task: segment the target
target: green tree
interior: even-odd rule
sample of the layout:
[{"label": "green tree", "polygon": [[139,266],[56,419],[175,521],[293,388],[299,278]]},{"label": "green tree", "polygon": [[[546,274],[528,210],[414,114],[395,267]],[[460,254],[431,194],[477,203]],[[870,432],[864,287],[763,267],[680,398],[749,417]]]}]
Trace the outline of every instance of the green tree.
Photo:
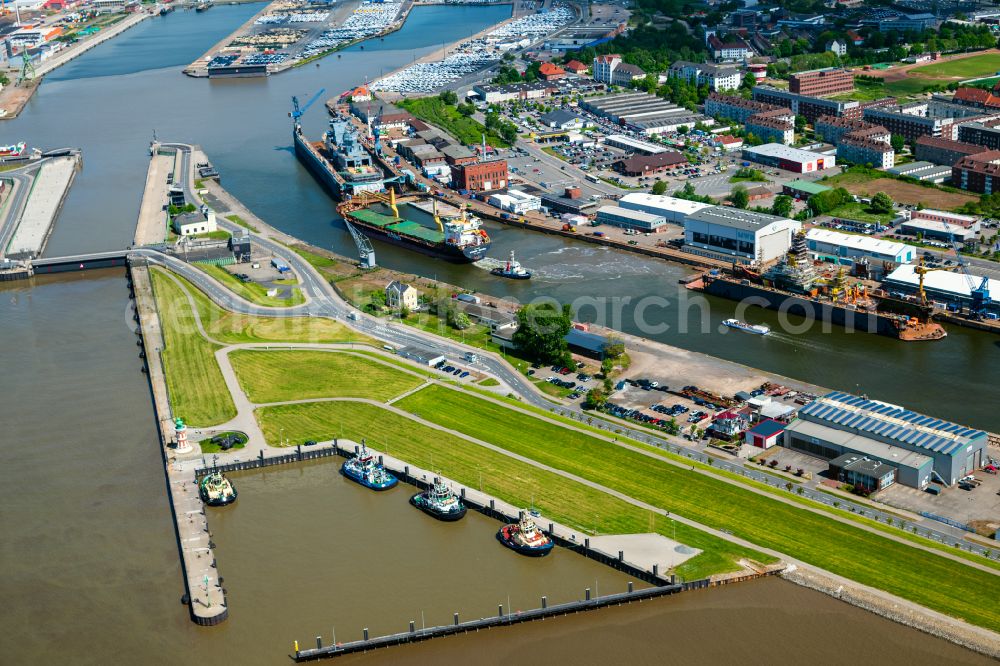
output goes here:
[{"label": "green tree", "polygon": [[656,181],[651,189],[651,193],[655,195],[662,195],[666,193],[667,187],[667,183],[664,181]]},{"label": "green tree", "polygon": [[890,142],[892,147],[895,152],[900,152],[905,148],[906,140],[904,136],[897,134],[892,134]]},{"label": "green tree", "polygon": [[787,195],[777,195],[773,203],[771,209],[771,214],[788,218],[791,214],[793,202],[791,197]]},{"label": "green tree", "polygon": [[587,392],[585,407],[593,409],[602,407],[607,401],[607,397],[603,390],[599,388],[593,388]]},{"label": "green tree", "polygon": [[752,72],[747,72],[744,76],[741,83],[740,88],[744,90],[751,90],[757,83],[756,78]]},{"label": "green tree", "polygon": [[457,330],[465,330],[471,326],[471,322],[470,318],[453,304],[449,303],[446,313],[446,323]]},{"label": "green tree", "polygon": [[620,358],[625,352],[625,345],[623,339],[612,336],[609,337],[605,347],[605,354],[607,358],[614,359]]},{"label": "green tree", "polygon": [[547,363],[556,364],[571,365],[571,357],[565,337],[571,327],[571,307],[567,304],[559,307],[556,303],[549,301],[524,305],[517,313],[518,328],[513,337],[514,346],[527,358]]},{"label": "green tree", "polygon": [[886,192],[878,192],[872,197],[871,204],[871,208],[877,212],[886,213],[892,212],[894,205],[893,199]]},{"label": "green tree", "polygon": [[734,207],[744,209],[748,206],[750,199],[746,188],[742,186],[737,186],[730,194],[729,198]]},{"label": "green tree", "polygon": [[449,90],[445,90],[439,94],[439,98],[444,104],[449,105],[453,105],[457,104],[458,100],[457,94],[453,91]]},{"label": "green tree", "polygon": [[804,131],[808,121],[806,117],[800,114],[796,114],[794,121],[795,127],[795,131],[800,133]]},{"label": "green tree", "polygon": [[475,106],[471,103],[462,103],[457,106],[457,109],[460,114],[466,117],[472,116],[475,112]]}]

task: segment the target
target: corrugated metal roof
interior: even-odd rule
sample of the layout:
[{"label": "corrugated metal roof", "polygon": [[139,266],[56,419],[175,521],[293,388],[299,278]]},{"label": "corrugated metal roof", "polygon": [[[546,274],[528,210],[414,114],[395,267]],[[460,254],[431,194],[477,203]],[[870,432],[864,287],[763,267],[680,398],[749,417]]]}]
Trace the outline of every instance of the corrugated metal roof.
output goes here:
[{"label": "corrugated metal roof", "polygon": [[831,392],[800,409],[800,414],[818,421],[825,421],[845,428],[875,435],[929,451],[951,455],[957,453],[976,440],[985,439],[985,432],[907,410],[903,408],[878,402],[841,392]]},{"label": "corrugated metal roof", "polygon": [[361,209],[348,213],[348,217],[372,224],[379,227],[385,227],[389,225],[400,221],[400,218],[384,215],[368,209]]},{"label": "corrugated metal roof", "polygon": [[389,229],[397,233],[414,237],[436,243],[443,242],[444,238],[444,234],[436,229],[431,229],[423,226],[418,223],[410,221],[404,221],[393,225]]}]

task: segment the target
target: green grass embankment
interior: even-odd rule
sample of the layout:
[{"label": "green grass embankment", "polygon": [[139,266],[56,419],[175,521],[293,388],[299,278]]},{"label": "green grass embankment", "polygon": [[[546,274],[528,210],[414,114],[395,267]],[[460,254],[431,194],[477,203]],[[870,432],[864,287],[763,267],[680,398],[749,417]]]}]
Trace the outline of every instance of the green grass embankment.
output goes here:
[{"label": "green grass embankment", "polygon": [[328,397],[358,397],[384,401],[420,386],[423,379],[377,362],[356,356],[347,352],[238,350],[230,353],[229,357],[242,387],[251,401],[258,404]]},{"label": "green grass embankment", "polygon": [[155,270],[153,276],[157,306],[165,344],[162,357],[173,414],[196,426],[208,426],[225,422],[236,415],[236,409],[214,355],[218,347],[200,335],[192,312],[183,290],[176,284]]},{"label": "green grass embankment", "polygon": [[[533,502],[547,517],[588,533],[597,528],[598,533],[643,533],[654,531],[669,537],[676,533],[676,540],[705,551],[677,568],[678,575],[690,581],[710,574],[738,570],[741,558],[767,563],[774,561],[771,557],[736,545],[667,518],[641,509],[600,491],[424,425],[380,407],[364,403],[322,402],[261,408],[256,413],[267,441],[276,446],[282,432],[292,446],[308,439],[324,440],[342,436],[359,442],[363,437],[371,447],[402,459],[414,465],[437,471],[468,487],[477,488],[482,474],[482,490],[514,505],[526,507]],[[469,413],[466,418],[479,419],[479,415]]]},{"label": "green grass embankment", "polygon": [[[1000,610],[994,602],[1000,582],[997,576],[949,559],[743,488],[607,442],[585,433],[572,431],[473,396],[430,386],[395,404],[425,419],[607,486],[640,500],[716,528],[725,529],[742,538],[927,607],[996,631],[1000,626]],[[929,585],[933,581],[948,581],[947,585]]]},{"label": "green grass embankment", "polygon": [[[204,327],[211,338],[224,343],[294,342],[315,343],[349,343],[376,344],[372,338],[356,332],[341,323],[329,319],[316,317],[270,317],[246,315],[223,310],[209,299],[204,293],[179,276],[175,276],[183,285],[194,301]],[[158,289],[161,283],[173,283],[170,279],[155,269],[152,273],[154,284]]]}]

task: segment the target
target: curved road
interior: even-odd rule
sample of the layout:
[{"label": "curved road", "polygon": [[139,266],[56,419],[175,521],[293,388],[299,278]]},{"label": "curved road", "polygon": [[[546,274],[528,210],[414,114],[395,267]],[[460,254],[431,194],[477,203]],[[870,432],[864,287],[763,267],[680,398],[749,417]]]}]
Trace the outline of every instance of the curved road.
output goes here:
[{"label": "curved road", "polygon": [[[150,263],[164,266],[179,274],[203,291],[219,306],[237,313],[260,316],[289,317],[317,316],[331,318],[396,347],[415,346],[452,359],[462,359],[467,351],[479,357],[475,363],[461,363],[493,376],[503,382],[526,403],[568,418],[589,422],[594,427],[658,447],[701,463],[783,490],[789,479],[760,470],[744,468],[743,461],[729,462],[692,449],[680,438],[603,420],[597,413],[583,411],[579,406],[556,404],[542,394],[533,383],[495,354],[399,324],[394,325],[362,313],[343,300],[313,266],[289,248],[261,234],[255,234],[257,244],[285,261],[299,277],[301,290],[308,298],[308,303],[288,308],[274,308],[255,305],[237,296],[204,272],[176,258],[151,249],[134,249],[132,253],[146,258]],[[984,547],[964,541],[965,531],[927,519],[908,521],[908,530],[918,535],[971,552],[990,555],[994,559],[1000,558],[1000,549]],[[888,524],[900,524],[899,514],[881,512],[872,506],[802,486],[801,496],[833,508],[835,502],[841,509]],[[183,144],[162,144],[184,151],[184,169],[189,165],[191,147]],[[199,201],[186,178],[183,186],[190,201]],[[219,225],[229,231],[243,230],[240,226],[223,219]]]}]

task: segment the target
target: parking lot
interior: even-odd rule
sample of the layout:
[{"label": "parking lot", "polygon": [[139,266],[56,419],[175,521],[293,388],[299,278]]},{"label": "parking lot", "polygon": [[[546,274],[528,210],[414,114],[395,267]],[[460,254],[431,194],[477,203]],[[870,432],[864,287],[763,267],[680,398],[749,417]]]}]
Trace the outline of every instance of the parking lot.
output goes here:
[{"label": "parking lot", "polygon": [[[943,516],[968,524],[975,521],[984,521],[1000,524],[1000,475],[992,475],[980,470],[972,475],[983,483],[971,491],[956,486],[942,489],[939,495],[934,495],[928,492],[898,484],[893,484],[873,497],[878,501],[894,507],[907,510],[915,513],[928,512]],[[993,449],[991,455],[1000,460],[1000,453]]]}]

